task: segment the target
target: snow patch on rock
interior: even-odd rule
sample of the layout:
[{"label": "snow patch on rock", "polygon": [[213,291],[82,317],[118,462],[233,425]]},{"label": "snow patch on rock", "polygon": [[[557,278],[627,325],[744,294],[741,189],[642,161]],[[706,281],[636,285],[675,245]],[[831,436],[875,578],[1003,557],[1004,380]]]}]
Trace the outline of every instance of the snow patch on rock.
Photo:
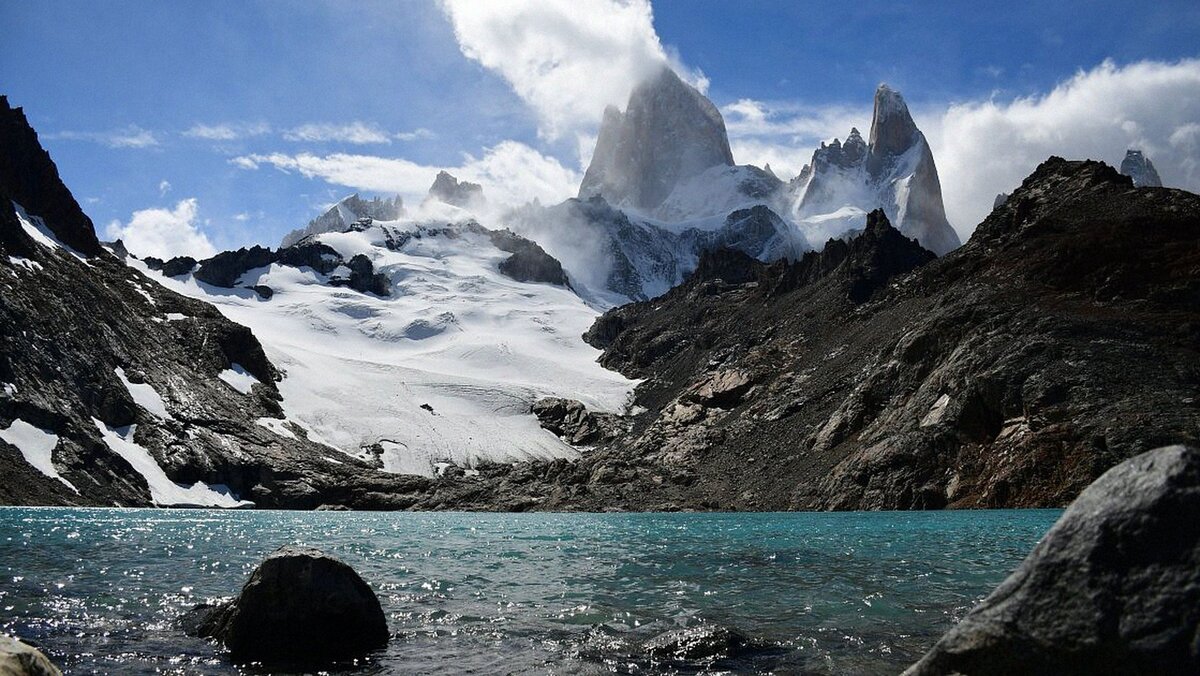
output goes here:
[{"label": "snow patch on rock", "polygon": [[134,383],[130,381],[122,367],[116,367],[115,372],[136,404],[154,415],[164,419],[170,417],[162,397],[152,386],[146,383]]},{"label": "snow patch on rock", "polygon": [[196,506],[228,508],[254,504],[248,501],[239,500],[227,487],[218,484],[210,486],[201,481],[189,486],[171,481],[146,448],[134,442],[136,425],[120,428],[113,428],[93,417],[93,422],[99,431],[106,446],[113,452],[128,462],[146,481],[150,489],[152,501],[158,506]]},{"label": "snow patch on rock", "polygon": [[52,461],[52,453],[58,442],[58,436],[49,431],[43,430],[18,418],[13,421],[8,428],[0,429],[0,438],[20,451],[27,463],[49,478],[59,481],[78,494],[78,490],[74,485],[59,474]]},{"label": "snow patch on rock", "polygon": [[230,368],[224,370],[218,374],[218,378],[225,382],[235,389],[243,394],[250,394],[252,390],[252,386],[259,382],[254,376],[247,371],[239,364],[233,363]]}]

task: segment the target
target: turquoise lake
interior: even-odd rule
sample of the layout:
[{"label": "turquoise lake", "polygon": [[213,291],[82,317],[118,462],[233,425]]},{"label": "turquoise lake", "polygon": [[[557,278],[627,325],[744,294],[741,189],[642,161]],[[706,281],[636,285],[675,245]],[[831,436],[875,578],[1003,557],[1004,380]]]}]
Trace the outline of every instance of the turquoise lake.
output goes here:
[{"label": "turquoise lake", "polygon": [[[240,674],[213,644],[184,636],[175,624],[180,614],[200,602],[235,595],[255,565],[270,551],[290,542],[315,546],[349,563],[376,589],[393,634],[390,645],[347,672],[366,674],[411,673],[805,673],[828,674],[899,673],[1012,570],[1061,514],[1060,510],[858,513],[721,514],[516,514],[211,511],[39,508],[0,508],[0,630],[35,643],[69,673],[149,674]],[[642,641],[668,630],[705,623],[733,628],[753,638],[755,649],[735,657],[693,662],[652,662],[638,647]]]}]

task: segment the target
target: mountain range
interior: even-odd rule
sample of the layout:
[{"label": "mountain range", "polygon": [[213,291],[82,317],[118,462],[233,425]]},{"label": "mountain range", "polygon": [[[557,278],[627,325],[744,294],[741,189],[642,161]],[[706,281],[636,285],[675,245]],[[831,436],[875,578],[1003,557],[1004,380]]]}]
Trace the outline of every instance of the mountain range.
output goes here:
[{"label": "mountain range", "polygon": [[1200,323],[1199,197],[1181,191],[1144,186],[1153,164],[1133,157],[1135,182],[1099,163],[1050,159],[998,205],[964,246],[946,220],[933,154],[898,91],[879,86],[868,141],[857,130],[816,150],[800,175],[785,182],[766,169],[735,164],[719,109],[666,68],[635,88],[624,110],[608,107],[578,196],[551,207],[532,204],[490,218],[482,188],[442,172],[414,211],[395,199],[349,196],[271,249],[255,245],[202,260],[137,258],[119,242],[101,243],[20,109],[0,98],[0,499],[14,504],[501,509],[771,509],[924,508],[1063,504],[1107,467],[1150,446],[1197,441]]}]

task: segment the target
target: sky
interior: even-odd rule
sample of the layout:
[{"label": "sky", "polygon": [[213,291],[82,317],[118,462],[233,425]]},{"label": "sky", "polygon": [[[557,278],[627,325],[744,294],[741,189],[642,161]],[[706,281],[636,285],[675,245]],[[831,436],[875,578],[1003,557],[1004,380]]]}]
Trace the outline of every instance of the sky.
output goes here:
[{"label": "sky", "polygon": [[882,2],[832,3],[604,0],[474,0],[170,2],[0,1],[0,91],[25,112],[103,238],[123,237],[135,254],[203,254],[258,243],[271,246],[348,193],[399,195],[415,207],[440,168],[483,185],[490,201],[515,206],[534,199],[551,204],[574,195],[593,146],[599,118],[606,103],[622,106],[637,79],[667,62],[714,101],[725,117],[737,163],[770,164],[780,176],[797,173],[820,142],[869,126],[873,90],[884,81],[903,93],[934,151],[950,221],[964,238],[990,209],[995,193],[1012,190],[1046,156],[1088,157],[1118,164],[1129,146],[1146,150],[1167,184],[1200,192],[1200,4],[1192,0],[1154,2]]}]

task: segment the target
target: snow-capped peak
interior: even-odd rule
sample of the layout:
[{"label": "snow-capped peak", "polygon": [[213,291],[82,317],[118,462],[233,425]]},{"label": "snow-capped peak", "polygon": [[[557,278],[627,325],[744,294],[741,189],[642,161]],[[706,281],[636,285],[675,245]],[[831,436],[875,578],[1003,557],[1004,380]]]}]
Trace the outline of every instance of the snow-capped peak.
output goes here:
[{"label": "snow-capped peak", "polygon": [[320,216],[310,221],[307,226],[290,232],[282,239],[280,247],[284,248],[290,246],[311,235],[327,232],[338,232],[347,228],[352,224],[363,218],[386,221],[398,219],[405,213],[401,198],[397,196],[391,199],[376,197],[369,201],[363,199],[356,193],[341,199]]},{"label": "snow-capped peak", "polygon": [[931,150],[923,135],[916,126],[900,93],[883,84],[876,90],[869,143],[865,143],[857,128],[853,128],[844,142],[823,143],[814,153],[811,162],[789,186],[791,206],[788,212],[806,233],[810,242],[817,243],[863,227],[866,213],[880,207],[901,232],[918,239],[922,245],[940,255],[958,246],[961,241],[946,220],[939,181]]}]

